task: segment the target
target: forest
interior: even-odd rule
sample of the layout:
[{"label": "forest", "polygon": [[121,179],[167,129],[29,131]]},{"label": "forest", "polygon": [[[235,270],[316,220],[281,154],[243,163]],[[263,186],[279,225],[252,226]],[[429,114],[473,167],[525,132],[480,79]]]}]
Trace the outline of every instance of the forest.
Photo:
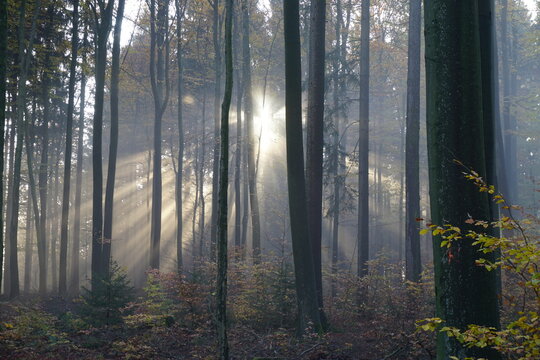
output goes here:
[{"label": "forest", "polygon": [[392,360],[540,359],[540,0],[0,0],[0,359],[105,359]]}]

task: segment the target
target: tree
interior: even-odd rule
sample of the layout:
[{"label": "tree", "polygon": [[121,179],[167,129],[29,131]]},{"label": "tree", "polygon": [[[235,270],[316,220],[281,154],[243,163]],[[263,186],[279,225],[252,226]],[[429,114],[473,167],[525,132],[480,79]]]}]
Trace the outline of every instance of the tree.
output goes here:
[{"label": "tree", "polygon": [[[461,1],[450,7],[445,0],[425,1],[427,114],[428,146],[430,197],[432,222],[436,224],[463,224],[462,231],[473,228],[466,221],[471,219],[493,220],[490,201],[486,192],[480,192],[464,178],[461,167],[455,164],[456,160],[488,180],[493,171],[492,164],[489,160],[493,151],[489,146],[493,119],[483,117],[484,98],[491,95],[492,88],[483,81],[487,65],[492,61],[490,54],[480,50],[486,45],[480,34],[480,12],[477,2]],[[447,325],[463,329],[470,324],[499,328],[499,304],[497,294],[497,273],[475,265],[476,258],[483,257],[490,261],[496,260],[494,255],[488,256],[479,253],[478,247],[465,240],[446,248],[441,248],[441,236],[433,236],[435,275],[436,309],[437,316],[445,320]],[[437,343],[437,359],[446,359],[451,356],[464,357],[482,357],[492,359],[500,358],[499,354],[491,348],[468,348],[440,333]]]},{"label": "tree", "polygon": [[78,48],[78,14],[79,0],[74,0],[73,5],[72,35],[71,44],[71,59],[70,64],[69,87],[68,112],[66,126],[66,148],[64,156],[64,174],[62,204],[61,226],[60,249],[59,294],[65,294],[67,290],[67,256],[68,234],[69,204],[71,177],[71,165],[72,149],[73,127],[74,99],[75,92],[76,72]]},{"label": "tree", "polygon": [[[235,73],[236,77],[236,112],[237,116],[236,129],[235,167],[234,187],[235,189],[235,212],[234,243],[237,251],[241,250],[241,254],[236,254],[244,256],[245,246],[242,241],[241,220],[242,209],[241,196],[242,195],[240,185],[241,181],[242,151],[243,147],[242,136],[242,116],[241,112],[242,106],[243,88],[240,69],[243,64],[239,58],[239,55],[235,53],[233,58],[237,69]],[[242,28],[240,25],[240,20],[234,12],[233,17],[233,27],[235,31],[235,35],[233,39],[233,47],[237,49],[239,48],[239,39],[242,33]],[[247,213],[247,207],[242,210]]]},{"label": "tree", "polygon": [[286,0],[283,5],[285,49],[285,97],[287,177],[288,187],[290,221],[298,306],[298,333],[304,333],[310,321],[317,330],[322,330],[315,279],[315,274],[308,229],[304,165],[302,123],[301,78],[299,15],[299,0]]},{"label": "tree", "polygon": [[161,215],[162,199],[161,150],[161,142],[162,136],[161,132],[162,124],[162,119],[168,102],[169,94],[169,80],[168,76],[169,64],[168,11],[169,0],[150,0],[150,73],[152,93],[154,100],[154,136],[153,145],[154,149],[153,156],[152,202],[151,222],[150,267],[159,270],[160,262]]},{"label": "tree", "polygon": [[125,0],[119,0],[114,29],[113,34],[113,42],[111,72],[110,99],[111,119],[109,154],[108,168],[105,197],[103,238],[102,259],[104,272],[109,274],[109,269],[111,258],[111,248],[113,223],[114,192],[116,176],[116,167],[118,147],[119,99],[120,50],[120,42],[122,23],[125,4]]},{"label": "tree", "polygon": [[516,126],[516,120],[514,114],[512,114],[512,107],[513,85],[513,78],[511,69],[512,45],[512,40],[509,34],[508,28],[510,24],[510,33],[513,29],[513,22],[508,20],[509,9],[508,8],[508,0],[502,0],[501,19],[501,55],[502,85],[503,109],[502,113],[503,131],[503,147],[504,163],[507,170],[506,174],[507,190],[506,198],[511,204],[516,199],[517,189],[517,182],[516,175],[517,171],[516,144],[515,134]]},{"label": "tree", "polygon": [[9,232],[10,250],[9,254],[10,260],[9,273],[10,275],[9,288],[5,290],[9,298],[16,298],[19,294],[19,283],[17,246],[19,201],[21,174],[22,151],[26,126],[25,121],[26,95],[28,71],[34,43],[38,13],[41,5],[41,1],[37,0],[34,7],[28,44],[26,44],[25,38],[26,0],[21,1],[19,13],[18,44],[19,48],[19,58],[21,62],[17,87],[17,108],[16,145],[14,157],[13,182],[13,193],[11,199],[11,215],[9,223]]},{"label": "tree", "polygon": [[211,4],[213,12],[212,33],[212,37],[214,49],[214,71],[215,75],[214,90],[214,141],[213,158],[212,181],[212,197],[210,251],[210,259],[215,261],[217,238],[218,206],[219,171],[220,131],[219,127],[220,121],[220,116],[219,101],[221,90],[221,50],[220,46],[221,34],[221,23],[219,19],[219,0],[213,0]]},{"label": "tree", "polygon": [[[76,295],[79,291],[79,264],[80,238],[82,183],[83,156],[84,124],[84,117],[86,86],[86,73],[85,69],[81,67],[81,78],[80,109],[78,129],[77,150],[77,159],[75,187],[75,192],[73,230],[73,240],[72,251],[70,292]],[[83,47],[87,48],[87,31],[84,31],[83,41],[82,43]],[[84,64],[86,59],[86,49],[82,54],[82,64]],[[84,29],[87,29],[85,22]]]},{"label": "tree", "polygon": [[[3,224],[4,218],[3,219],[4,177],[4,144],[6,117],[6,91],[7,69],[7,24],[8,20],[7,15],[7,0],[0,0],[0,189],[2,189],[2,193],[0,195],[0,223]],[[0,289],[2,284],[3,266],[4,238],[4,232],[0,230]]]},{"label": "tree", "polygon": [[409,5],[408,67],[407,84],[407,104],[406,127],[406,243],[406,279],[415,282],[419,281],[422,269],[420,254],[420,248],[419,223],[417,219],[420,218],[420,197],[419,174],[419,138],[420,116],[420,50],[421,28],[421,0],[410,0]]},{"label": "tree", "polygon": [[103,242],[103,175],[102,152],[103,111],[104,105],[105,74],[107,63],[107,44],[112,24],[112,19],[114,4],[114,0],[97,0],[97,8],[92,5],[94,19],[95,43],[95,90],[94,113],[92,145],[93,186],[92,205],[92,260],[91,264],[92,280],[92,288],[99,285],[98,278],[105,276],[107,273],[103,267],[103,254],[102,250]]},{"label": "tree", "polygon": [[321,236],[322,226],[322,200],[323,166],[324,120],[325,72],[325,36],[326,0],[312,0],[310,14],[309,59],[309,71],[307,125],[306,181],[309,237],[311,245],[318,299],[321,319],[324,323],[322,276]]},{"label": "tree", "polygon": [[219,195],[218,223],[217,274],[217,290],[216,294],[217,308],[217,315],[216,313],[218,335],[219,357],[222,360],[227,360],[229,357],[229,350],[227,336],[227,266],[228,262],[227,251],[228,192],[229,146],[229,112],[231,103],[233,83],[232,37],[232,22],[233,0],[226,0],[226,7],[225,30],[225,54],[226,70],[225,89],[221,111],[221,130],[220,137],[221,141],[220,158]]},{"label": "tree", "polygon": [[367,262],[369,259],[369,81],[370,77],[369,44],[370,20],[369,17],[370,9],[370,0],[362,0],[361,9],[360,69],[360,86],[359,131],[359,166],[358,193],[358,231],[357,235],[358,249],[358,267],[357,272],[359,276],[366,276],[368,271]]},{"label": "tree", "polygon": [[248,0],[242,0],[243,46],[243,79],[244,107],[245,121],[247,129],[247,158],[248,180],[249,196],[252,225],[252,246],[254,262],[257,263],[260,261],[260,249],[261,245],[260,234],[260,226],[259,203],[257,191],[256,174],[256,138],[253,121],[253,96],[252,91],[251,68],[250,39],[250,22],[248,4]]},{"label": "tree", "polygon": [[178,169],[175,170],[176,172],[175,193],[177,225],[176,243],[177,249],[177,269],[178,273],[182,272],[183,263],[182,254],[182,250],[183,214],[182,209],[183,205],[182,196],[183,176],[184,140],[184,129],[183,124],[182,101],[183,72],[182,65],[182,20],[185,10],[185,6],[181,8],[180,0],[175,0],[177,22],[176,26],[177,46],[178,87],[177,96],[178,107],[177,111],[178,123]]}]

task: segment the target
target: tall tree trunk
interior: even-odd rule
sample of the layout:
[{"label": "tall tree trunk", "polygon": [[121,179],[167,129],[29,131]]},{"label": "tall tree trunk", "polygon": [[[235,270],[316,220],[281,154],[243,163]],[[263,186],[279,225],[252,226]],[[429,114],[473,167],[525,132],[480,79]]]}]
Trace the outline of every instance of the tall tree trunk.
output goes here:
[{"label": "tall tree trunk", "polygon": [[154,127],[154,139],[152,194],[151,232],[150,255],[150,268],[159,269],[160,265],[161,212],[162,204],[161,145],[162,133],[161,135],[162,123],[162,119],[168,102],[169,92],[169,81],[168,77],[169,57],[168,24],[168,10],[169,0],[151,0],[150,5],[151,38],[150,51],[150,73],[153,97],[154,99],[154,114],[155,118]]},{"label": "tall tree trunk", "polygon": [[8,179],[6,193],[6,214],[5,241],[4,256],[5,254],[4,269],[4,293],[9,294],[10,280],[9,274],[10,268],[10,259],[8,255],[10,250],[10,227],[12,211],[12,206],[13,202],[12,198],[13,194],[13,175],[16,131],[17,116],[16,105],[16,90],[14,85],[14,90],[11,109],[12,114],[9,135],[7,161],[8,168],[7,179]]},{"label": "tall tree trunk", "polygon": [[[510,60],[511,54],[511,39],[509,35],[513,27],[513,22],[508,20],[509,9],[508,8],[508,0],[502,0],[501,19],[501,48],[502,62],[503,107],[502,116],[503,138],[504,142],[503,147],[505,166],[507,170],[506,174],[507,178],[507,192],[505,195],[506,200],[510,203],[516,202],[516,192],[517,184],[516,175],[517,169],[516,164],[514,130],[513,121],[511,111],[512,94],[511,67]],[[508,29],[510,24],[510,32]]]},{"label": "tall tree trunk", "polygon": [[[84,157],[83,149],[84,143],[84,107],[86,103],[86,73],[84,70],[86,63],[86,50],[82,53],[81,70],[81,98],[79,120],[79,131],[77,135],[77,166],[75,178],[75,212],[73,218],[73,243],[71,255],[71,277],[70,292],[74,295],[79,294],[79,266],[81,235],[81,208],[82,186],[82,173]],[[85,23],[84,30],[85,28],[82,45],[86,48],[87,45],[87,28]]]},{"label": "tall tree trunk", "polygon": [[421,29],[421,0],[410,0],[409,7],[408,55],[407,96],[406,139],[406,234],[406,279],[415,282],[419,282],[422,269],[420,249],[419,220],[420,214],[419,156],[420,105],[420,51]]},{"label": "tall tree trunk", "polygon": [[[40,217],[39,221],[36,225],[38,244],[41,244],[42,253],[39,257],[40,276],[39,289],[41,295],[45,294],[47,290],[47,217],[48,186],[49,136],[50,102],[50,78],[49,80],[48,70],[42,72],[42,91],[41,93],[43,109],[43,117],[41,134],[42,136],[41,159],[39,165],[38,181],[41,212],[35,215]],[[45,27],[45,34],[50,37],[53,31],[54,17],[54,8],[51,3],[48,9],[47,14],[48,20]],[[51,59],[52,45],[50,40],[47,40],[45,47],[46,52],[44,62],[45,70],[51,67]],[[26,150],[32,152],[28,146]],[[38,253],[40,247],[38,245]]]},{"label": "tall tree trunk", "polygon": [[52,197],[49,198],[50,202],[51,217],[50,226],[50,242],[51,246],[50,251],[51,262],[52,287],[53,291],[58,289],[58,272],[57,253],[59,222],[58,200],[59,194],[59,185],[60,149],[60,140],[54,158],[54,168],[53,172],[54,184]]},{"label": "tall tree trunk", "polygon": [[101,11],[98,15],[95,8],[94,11],[96,34],[95,40],[96,44],[95,65],[95,90],[92,150],[93,182],[92,203],[92,257],[91,262],[92,286],[93,290],[98,284],[99,277],[105,276],[105,272],[102,267],[103,261],[102,247],[103,241],[103,174],[102,151],[103,116],[104,100],[105,76],[107,62],[107,44],[112,22],[112,17],[114,5],[114,0],[110,0],[105,4],[105,0],[99,0]]},{"label": "tall tree trunk", "polygon": [[[4,201],[4,147],[6,116],[6,94],[7,66],[7,0],[0,0],[0,188],[2,192],[0,195],[0,224],[4,224]],[[3,226],[0,230],[0,290],[2,285],[3,269],[4,236]]]},{"label": "tall tree trunk", "polygon": [[303,147],[302,120],[301,59],[300,55],[299,6],[298,0],[284,1],[283,11],[284,21],[285,53],[285,83],[286,131],[287,175],[290,219],[298,308],[298,332],[303,334],[310,321],[317,331],[322,330],[315,279],[315,273],[308,230]]},{"label": "tall tree trunk", "polygon": [[202,122],[201,151],[201,156],[199,168],[199,194],[200,204],[199,229],[200,236],[199,243],[199,256],[202,258],[204,255],[205,221],[206,209],[206,203],[204,193],[204,184],[206,145],[205,143],[206,139],[205,133],[206,131],[206,102],[207,98],[206,93],[206,82],[204,82],[203,88],[204,93],[203,97]]},{"label": "tall tree trunk", "polygon": [[219,0],[215,0],[211,2],[213,9],[213,28],[214,64],[215,79],[214,88],[214,145],[213,160],[212,183],[211,237],[210,238],[210,259],[214,262],[216,254],[217,233],[218,211],[218,202],[219,172],[220,131],[219,127],[220,119],[220,112],[219,105],[221,89],[221,50],[220,46],[221,34],[221,28],[219,18]]},{"label": "tall tree trunk", "polygon": [[370,21],[369,17],[370,9],[370,0],[362,0],[361,9],[361,28],[360,51],[360,92],[359,125],[359,172],[358,189],[359,193],[358,198],[358,231],[357,235],[358,249],[358,255],[357,272],[359,276],[364,276],[368,274],[369,246],[369,139],[369,83],[370,71],[369,52],[370,48],[369,43]]},{"label": "tall tree trunk", "polygon": [[[33,251],[32,237],[32,230],[31,213],[32,209],[31,204],[31,197],[30,190],[28,187],[27,194],[26,219],[25,231],[24,270],[24,283],[23,290],[27,295],[30,291],[31,277]],[[28,167],[32,166],[29,162]]]},{"label": "tall tree trunk", "polygon": [[[37,243],[39,270],[39,291],[41,296],[45,295],[47,290],[46,284],[47,280],[47,272],[46,253],[47,249],[45,241],[44,231],[42,231],[41,226],[40,212],[39,207],[36,187],[33,166],[27,166],[28,172],[28,183],[33,210]],[[33,146],[33,139],[31,140],[28,134],[25,137],[25,142],[27,158],[27,164],[33,164],[33,155],[34,151]],[[34,98],[33,105],[33,116],[36,117],[36,102]],[[35,126],[35,121],[33,121],[33,126]]]},{"label": "tall tree trunk", "polygon": [[122,24],[125,2],[125,0],[119,0],[114,29],[113,34],[113,47],[112,52],[110,102],[111,120],[109,155],[107,178],[106,184],[104,214],[103,241],[102,257],[104,273],[109,275],[110,271],[111,251],[113,224],[114,189],[115,185],[118,146],[119,106],[119,85],[120,63],[120,41]]},{"label": "tall tree trunk", "polygon": [[221,132],[220,137],[221,141],[220,158],[219,194],[218,227],[217,268],[217,289],[216,294],[217,312],[216,316],[217,320],[219,355],[220,360],[228,360],[229,356],[229,347],[227,337],[227,269],[228,262],[227,247],[228,198],[229,140],[229,113],[231,102],[233,83],[232,40],[232,22],[233,0],[226,0],[226,7],[225,30],[225,57],[226,67],[225,90],[221,110]]},{"label": "tall tree trunk", "polygon": [[71,167],[73,128],[74,98],[75,91],[76,73],[78,46],[78,14],[79,0],[74,0],[73,5],[72,35],[71,44],[71,53],[68,104],[68,109],[66,127],[66,147],[64,157],[64,173],[62,203],[61,228],[60,241],[60,260],[59,283],[59,293],[63,295],[67,290],[67,256],[68,234],[69,206],[69,202],[71,179]]},{"label": "tall tree trunk", "polygon": [[255,162],[256,158],[256,135],[254,130],[253,117],[253,100],[251,74],[250,34],[250,28],[249,7],[248,0],[242,0],[243,36],[243,67],[244,107],[245,121],[247,126],[248,148],[247,154],[248,164],[248,177],[249,195],[252,226],[252,246],[254,263],[260,262],[261,242],[259,204],[257,189],[256,174],[256,166]]},{"label": "tall tree trunk", "polygon": [[331,295],[333,299],[336,294],[335,276],[337,272],[339,237],[340,199],[341,181],[339,176],[340,156],[339,146],[340,134],[340,106],[339,102],[340,78],[340,57],[337,52],[341,53],[341,34],[342,12],[341,0],[336,0],[335,34],[336,41],[335,54],[332,64],[333,68],[333,110],[334,126],[332,160],[333,183],[334,187],[333,192],[334,197],[332,207],[332,251],[331,270],[332,274],[331,283]]},{"label": "tall tree trunk", "polygon": [[21,164],[25,130],[26,125],[24,116],[26,105],[26,83],[33,46],[36,29],[37,18],[41,2],[40,0],[36,1],[32,17],[32,21],[29,44],[25,47],[25,30],[26,0],[22,0],[20,6],[18,35],[19,57],[21,64],[17,88],[17,111],[16,144],[14,156],[13,175],[13,189],[10,220],[9,225],[10,247],[9,255],[10,261],[9,268],[10,276],[9,287],[6,292],[9,298],[16,298],[19,294],[19,284],[17,243],[19,211],[19,202],[21,174]]},{"label": "tall tree trunk", "polygon": [[175,189],[176,199],[177,232],[176,236],[177,256],[177,272],[181,274],[183,266],[183,258],[182,249],[183,243],[182,239],[183,233],[183,194],[182,190],[183,184],[183,175],[184,139],[183,115],[182,102],[183,73],[182,60],[182,20],[184,12],[180,4],[180,0],[175,0],[177,23],[176,29],[177,33],[177,55],[178,77],[178,92],[177,96],[178,106],[177,113],[178,121],[178,167],[176,175]]},{"label": "tall tree trunk", "polygon": [[[242,84],[240,68],[244,66],[240,60],[237,52],[234,53],[234,58],[236,66],[236,81],[236,136],[235,159],[235,175],[234,179],[235,197],[235,215],[234,238],[234,242],[237,254],[235,255],[240,255],[244,250],[242,246],[241,235],[241,218],[242,210],[246,213],[247,209],[242,209],[241,199],[241,175],[242,153],[242,116],[241,112],[242,108],[243,84]],[[239,49],[239,39],[242,33],[242,30],[240,26],[240,19],[233,13],[233,18],[235,33],[233,40],[235,49]]]},{"label": "tall tree trunk", "polygon": [[[463,223],[470,217],[489,221],[493,219],[487,193],[480,193],[476,187],[464,178],[461,167],[452,162],[456,159],[488,180],[493,171],[490,159],[493,151],[487,139],[493,120],[484,117],[484,99],[493,90],[481,79],[492,56],[482,59],[482,47],[486,45],[479,31],[479,15],[478,2],[460,1],[451,7],[443,0],[425,1],[427,113],[428,147],[431,213],[433,222],[442,226],[446,223],[459,226],[464,232],[473,227]],[[495,262],[495,254],[482,254],[470,242],[464,241],[454,244],[448,249],[441,249],[441,237],[436,235],[433,239],[433,248],[435,271],[436,312],[438,317],[444,319],[447,325],[463,329],[470,324],[499,328],[499,304],[497,294],[497,274],[475,265],[475,261],[481,256]],[[467,348],[454,339],[439,332],[437,344],[437,359],[446,359],[451,356],[499,359],[500,355],[491,348]]]},{"label": "tall tree trunk", "polygon": [[[81,206],[82,194],[82,173],[84,156],[83,152],[84,140],[84,130],[85,126],[84,121],[85,99],[86,91],[86,74],[83,68],[81,70],[81,83],[80,108],[77,146],[77,156],[76,177],[74,209],[73,230],[73,238],[71,271],[70,292],[75,295],[79,293],[79,271],[80,249]],[[87,47],[87,31],[84,31],[83,46]],[[82,58],[82,63],[85,63],[86,57],[86,50],[84,50]]]},{"label": "tall tree trunk", "polygon": [[306,182],[309,237],[314,265],[316,287],[321,320],[324,327],[325,319],[323,307],[321,239],[322,235],[322,194],[323,172],[324,118],[325,72],[325,36],[326,0],[311,0],[310,21],[309,50],[308,81],[307,138],[306,161]]}]

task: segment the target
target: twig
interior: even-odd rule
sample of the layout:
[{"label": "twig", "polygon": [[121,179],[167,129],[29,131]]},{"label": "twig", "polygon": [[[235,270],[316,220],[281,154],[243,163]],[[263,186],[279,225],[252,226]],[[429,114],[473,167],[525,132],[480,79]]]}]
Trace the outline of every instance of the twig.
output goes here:
[{"label": "twig", "polygon": [[322,343],[318,343],[313,346],[312,347],[305,350],[296,357],[293,359],[301,359],[303,355],[304,355],[313,350],[319,346],[323,344]]}]

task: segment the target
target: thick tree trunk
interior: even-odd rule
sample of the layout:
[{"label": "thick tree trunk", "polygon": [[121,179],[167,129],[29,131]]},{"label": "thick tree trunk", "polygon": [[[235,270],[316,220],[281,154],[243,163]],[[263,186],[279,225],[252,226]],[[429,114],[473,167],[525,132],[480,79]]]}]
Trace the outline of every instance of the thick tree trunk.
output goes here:
[{"label": "thick tree trunk", "polygon": [[410,0],[409,7],[408,58],[407,95],[406,138],[406,232],[406,279],[415,282],[420,280],[422,269],[420,254],[420,239],[419,230],[420,204],[419,165],[419,141],[420,119],[420,55],[421,21],[421,0]]},{"label": "thick tree trunk", "polygon": [[[492,154],[491,141],[486,139],[491,133],[493,119],[484,118],[484,99],[493,90],[481,79],[492,56],[482,59],[482,47],[486,45],[479,31],[479,11],[477,2],[463,0],[450,7],[445,0],[425,1],[427,106],[427,120],[431,215],[433,223],[442,225],[446,223],[459,226],[463,232],[473,228],[463,222],[470,217],[489,221],[493,219],[488,194],[479,192],[477,188],[463,177],[462,168],[452,162],[456,159],[486,179],[494,172],[490,160]],[[476,247],[466,240],[460,241],[447,249],[442,249],[440,245],[441,237],[433,237],[435,276],[436,306],[437,316],[445,320],[447,326],[455,326],[462,329],[471,324],[499,328],[499,304],[497,294],[497,274],[475,265],[475,261],[482,256],[493,262],[495,255],[481,254]],[[446,359],[452,356],[461,357],[481,357],[498,360],[501,356],[491,348],[466,348],[453,338],[449,338],[443,333],[439,333],[437,345],[437,359]]]},{"label": "thick tree trunk", "polygon": [[367,261],[369,260],[369,152],[369,78],[370,74],[369,63],[369,42],[370,22],[369,17],[370,9],[370,0],[362,0],[361,11],[361,28],[360,51],[360,97],[359,120],[359,172],[358,189],[359,193],[358,200],[358,231],[357,235],[358,251],[357,273],[360,277],[367,275],[368,271]]},{"label": "thick tree trunk", "polygon": [[299,10],[298,0],[284,1],[283,13],[284,19],[285,53],[285,79],[286,135],[287,173],[290,220],[298,306],[298,333],[303,333],[308,326],[309,321],[318,332],[322,330],[315,279],[315,273],[308,230],[305,181],[303,147],[302,120],[301,60],[300,53]]},{"label": "thick tree trunk", "polygon": [[322,199],[323,165],[324,125],[325,68],[325,36],[326,0],[311,0],[309,48],[308,85],[307,136],[306,163],[306,182],[309,237],[314,265],[315,279],[321,320],[325,327],[325,317],[323,309],[322,264],[321,244],[322,230]]},{"label": "thick tree trunk", "polygon": [[64,295],[67,291],[67,255],[68,235],[69,203],[71,179],[71,165],[72,149],[73,127],[74,100],[76,76],[77,57],[78,49],[78,14],[79,0],[74,0],[73,4],[74,8],[73,13],[73,18],[71,46],[71,56],[70,69],[68,109],[66,127],[66,147],[64,157],[64,173],[62,203],[61,228],[60,241],[60,261],[59,284],[59,293]]}]

